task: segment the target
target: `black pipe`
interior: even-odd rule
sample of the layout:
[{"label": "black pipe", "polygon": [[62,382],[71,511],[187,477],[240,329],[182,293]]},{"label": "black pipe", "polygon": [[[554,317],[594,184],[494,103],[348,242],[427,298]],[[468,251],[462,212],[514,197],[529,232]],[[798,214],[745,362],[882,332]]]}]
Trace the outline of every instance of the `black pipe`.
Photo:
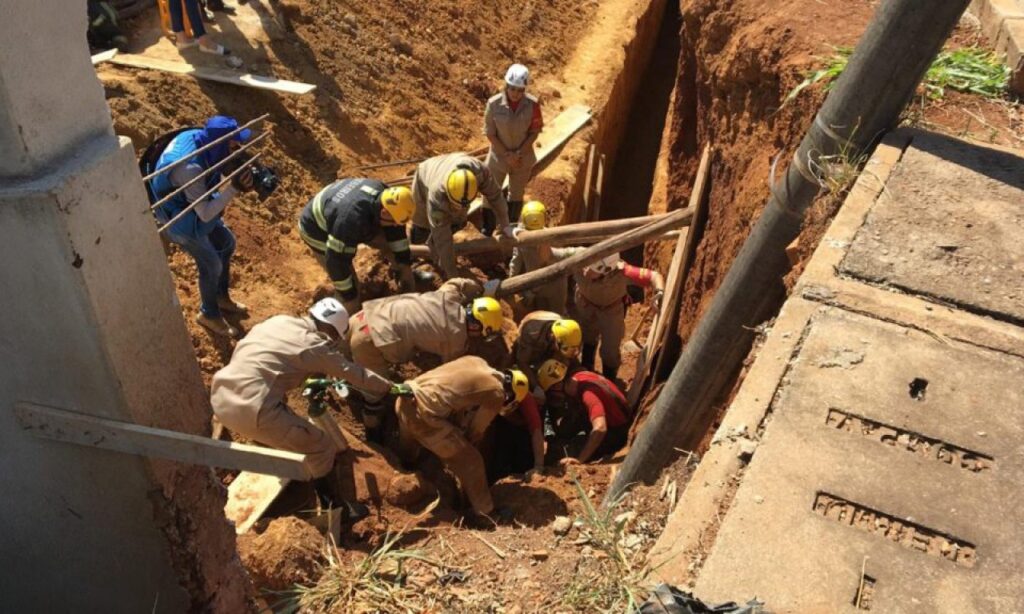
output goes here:
[{"label": "black pipe", "polygon": [[696,427],[706,424],[709,412],[748,352],[752,341],[751,328],[773,315],[783,294],[782,279],[790,267],[784,249],[798,236],[805,212],[820,190],[822,165],[839,157],[856,161],[876,144],[884,132],[894,127],[925,73],[970,0],[888,0],[880,5],[857,47],[801,143],[784,177],[774,185],[768,203],[676,364],[604,499],[607,504],[634,483],[654,479],[672,456],[674,447]]}]

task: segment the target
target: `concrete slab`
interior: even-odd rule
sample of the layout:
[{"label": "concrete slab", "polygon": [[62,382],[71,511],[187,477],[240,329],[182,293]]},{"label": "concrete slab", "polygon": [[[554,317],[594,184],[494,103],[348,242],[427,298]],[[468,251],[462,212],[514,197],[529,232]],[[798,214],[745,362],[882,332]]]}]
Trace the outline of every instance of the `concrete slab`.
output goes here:
[{"label": "concrete slab", "polygon": [[[1024,612],[1024,591],[1019,590],[1020,569],[1024,563],[1024,491],[1019,487],[1024,469],[1024,332],[1017,315],[1020,304],[1004,298],[1019,291],[1019,185],[1022,160],[1017,154],[913,130],[900,130],[888,136],[872,157],[780,313],[719,429],[719,436],[741,426],[760,442],[749,465],[737,460],[735,445],[723,437],[708,450],[650,556],[661,580],[692,586],[700,597],[711,600],[761,598],[775,612],[835,612],[868,610],[891,612]],[[995,276],[1011,290],[995,296],[974,282],[979,275]],[[945,240],[956,241],[958,258],[928,256]],[[988,232],[976,237],[973,226]]]},{"label": "concrete slab", "polygon": [[[780,389],[761,442],[696,586],[699,596],[715,600],[755,594],[775,610],[851,611],[865,557],[874,588],[872,609],[882,611],[979,612],[1024,610],[1024,594],[999,589],[1018,580],[1024,534],[1021,490],[1005,488],[1024,479],[1024,461],[1020,443],[1024,438],[1024,360],[959,344],[947,344],[928,335],[831,308],[812,319],[805,341]],[[854,503],[858,520],[826,517],[815,505],[821,495]],[[917,527],[883,535],[879,523],[890,525],[895,519]],[[843,414],[860,417],[855,421],[836,419]],[[982,456],[991,459],[979,466],[974,462]]]},{"label": "concrete slab", "polygon": [[918,133],[886,187],[889,197],[881,199],[858,234],[842,266],[842,273],[957,305],[970,311],[1024,323],[1024,159],[1003,151],[977,146],[945,136]]}]

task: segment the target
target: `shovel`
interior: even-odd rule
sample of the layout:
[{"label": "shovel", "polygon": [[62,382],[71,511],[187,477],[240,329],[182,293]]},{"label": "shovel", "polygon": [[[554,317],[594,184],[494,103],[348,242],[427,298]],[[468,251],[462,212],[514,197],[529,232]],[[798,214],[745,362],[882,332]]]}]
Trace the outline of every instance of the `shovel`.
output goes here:
[{"label": "shovel", "polygon": [[623,345],[622,349],[627,352],[639,352],[642,350],[636,338],[641,328],[645,322],[654,311],[655,307],[654,302],[650,302],[640,319],[634,327],[629,337]]}]

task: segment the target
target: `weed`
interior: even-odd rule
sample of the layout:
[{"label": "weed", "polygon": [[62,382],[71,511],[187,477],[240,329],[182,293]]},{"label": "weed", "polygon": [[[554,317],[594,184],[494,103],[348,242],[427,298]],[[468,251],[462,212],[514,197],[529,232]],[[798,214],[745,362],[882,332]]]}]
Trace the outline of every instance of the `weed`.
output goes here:
[{"label": "weed", "polygon": [[573,481],[583,508],[581,532],[588,536],[590,546],[597,550],[596,556],[580,557],[572,582],[563,590],[561,600],[562,604],[576,611],[592,612],[596,611],[613,612],[635,611],[654,585],[649,579],[652,569],[646,565],[644,555],[623,546],[630,515],[619,513],[625,496],[618,497],[601,510],[595,507],[577,478],[573,475]]},{"label": "weed", "polygon": [[[989,99],[1003,96],[1008,83],[1010,71],[995,53],[974,46],[940,52],[926,73],[923,82],[927,99],[940,99],[944,96],[946,88],[979,95]],[[797,97],[804,89],[823,83],[825,91],[829,90],[838,76],[845,70],[853,50],[849,47],[832,47],[836,51],[828,58],[820,58],[825,65],[809,73],[785,98],[780,109]]]}]

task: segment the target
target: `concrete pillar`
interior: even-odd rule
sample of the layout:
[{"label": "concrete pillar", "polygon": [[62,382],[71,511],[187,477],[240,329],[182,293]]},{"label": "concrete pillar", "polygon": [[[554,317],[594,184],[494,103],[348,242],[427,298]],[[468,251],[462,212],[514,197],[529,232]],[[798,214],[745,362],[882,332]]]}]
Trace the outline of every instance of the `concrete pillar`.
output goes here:
[{"label": "concrete pillar", "polygon": [[186,466],[80,446],[36,439],[21,431],[11,410],[16,401],[25,400],[88,414],[201,434],[209,430],[209,405],[128,139],[114,137],[109,110],[87,55],[85,2],[60,10],[37,0],[8,0],[0,20],[0,263],[0,537],[0,601],[11,611],[244,611],[250,584],[235,554],[233,531],[222,515],[225,493],[208,468]]}]

